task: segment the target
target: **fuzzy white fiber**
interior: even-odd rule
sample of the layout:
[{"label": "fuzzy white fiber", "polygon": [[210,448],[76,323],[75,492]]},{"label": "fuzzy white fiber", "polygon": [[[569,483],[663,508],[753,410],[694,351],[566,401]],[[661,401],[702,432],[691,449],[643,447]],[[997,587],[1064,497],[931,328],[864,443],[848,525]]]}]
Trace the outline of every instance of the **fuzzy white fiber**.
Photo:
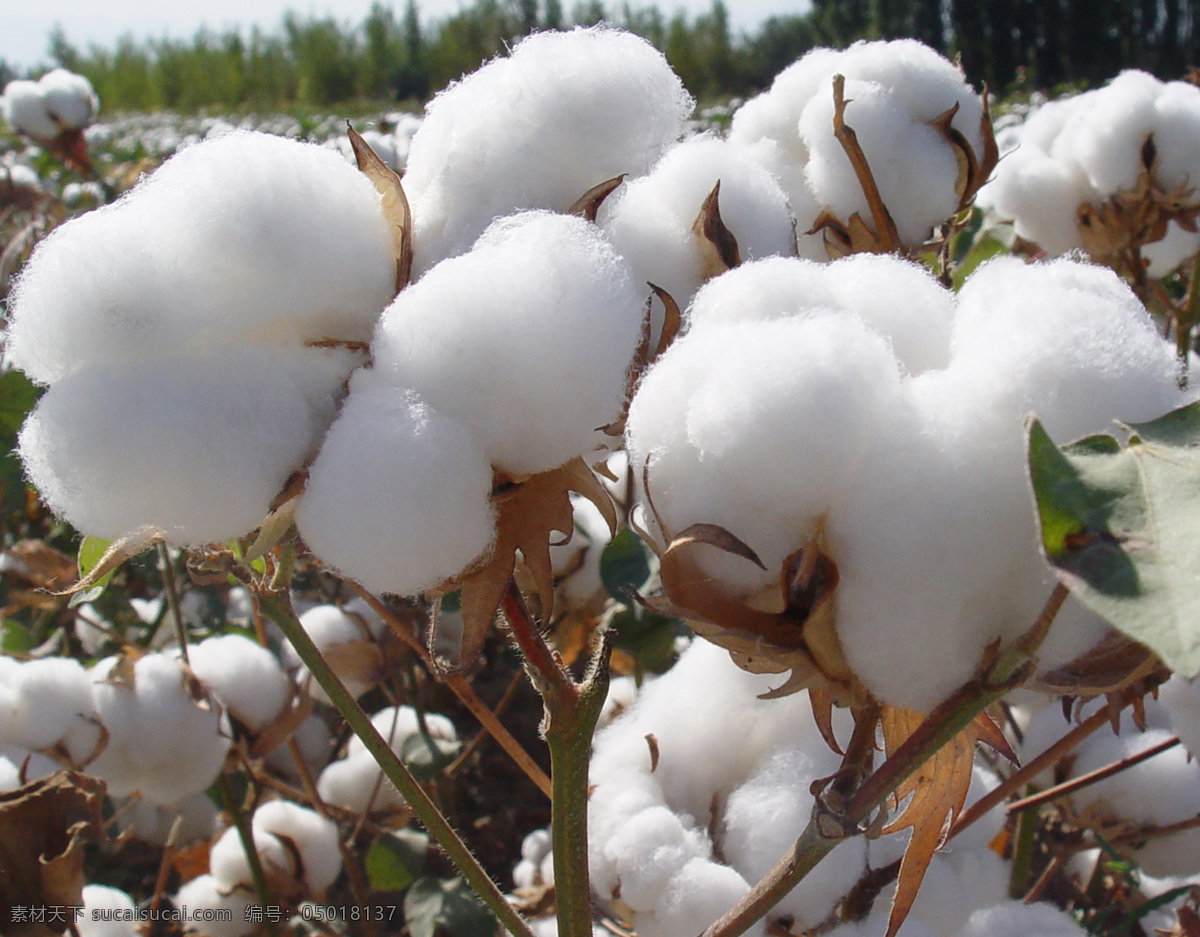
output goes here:
[{"label": "fuzzy white fiber", "polygon": [[59,68],[49,70],[38,81],[14,80],[6,85],[0,103],[0,112],[14,129],[40,142],[51,142],[64,130],[79,130],[89,125],[95,118],[100,103],[87,77]]},{"label": "fuzzy white fiber", "polygon": [[1027,937],[1033,933],[1041,937],[1082,937],[1086,933],[1068,914],[1049,902],[1040,902],[1028,904],[1015,900],[1008,900],[975,912],[959,933],[960,937]]},{"label": "fuzzy white fiber", "polygon": [[630,33],[604,28],[535,33],[520,42],[509,56],[497,58],[440,93],[427,107],[425,120],[412,138],[404,184],[413,210],[415,269],[422,272],[444,258],[465,252],[495,218],[534,208],[565,212],[591,187],[621,174],[642,175],[680,134],[693,102],[663,56],[646,41]]},{"label": "fuzzy white fiber", "polygon": [[390,236],[377,193],[367,178],[327,149],[265,134],[234,132],[183,150],[117,202],[64,224],[38,245],[13,292],[7,353],[10,361],[39,383],[50,383],[91,365],[146,363],[163,355],[246,343],[295,345],[312,339],[368,339],[376,317],[393,295],[395,270]]},{"label": "fuzzy white fiber", "polygon": [[18,132],[23,133],[36,140],[45,141],[53,140],[61,129],[48,112],[44,94],[38,83],[30,80],[13,80],[5,86],[3,97],[0,101],[0,108],[6,121]]},{"label": "fuzzy white fiber", "polygon": [[143,527],[154,527],[176,544],[222,541],[247,533],[265,516],[287,477],[300,466],[329,421],[346,368],[343,356],[316,349],[247,348],[196,357],[165,357],[137,364],[104,363],[79,371],[52,386],[26,421],[20,435],[20,453],[28,475],[50,506],[84,533],[112,539]]},{"label": "fuzzy white fiber", "polygon": [[153,653],[141,657],[130,668],[132,680],[126,683],[116,672],[117,658],[106,658],[92,669],[92,693],[97,717],[107,731],[107,742],[97,758],[88,765],[88,772],[106,781],[111,795],[123,795],[138,791],[158,803],[167,804],[208,787],[222,767],[231,740],[216,709],[195,700],[189,695],[179,661],[172,656]]},{"label": "fuzzy white fiber", "polygon": [[289,697],[291,685],[278,660],[269,650],[239,633],[211,637],[189,648],[188,658],[191,669],[221,703],[243,724],[252,731],[258,731],[281,713]]},{"label": "fuzzy white fiber", "polygon": [[491,464],[512,474],[529,474],[550,470],[594,447],[594,431],[617,418],[644,316],[644,297],[631,281],[627,267],[594,226],[580,218],[543,212],[528,212],[495,222],[468,253],[438,265],[394,301],[382,318],[373,344],[376,370],[400,386],[414,389],[435,409],[462,422],[477,436]]},{"label": "fuzzy white fiber", "polygon": [[630,264],[636,284],[652,283],[666,290],[684,308],[706,276],[704,247],[693,226],[714,184],[721,183],[718,198],[721,219],[736,239],[742,261],[796,253],[792,219],[785,194],[771,174],[745,150],[713,135],[697,135],[671,149],[648,175],[629,182],[604,202],[597,220],[618,251]]},{"label": "fuzzy white fiber", "polygon": [[[81,889],[83,912],[76,922],[76,930],[80,937],[138,937],[139,931],[133,918],[137,905],[125,891],[109,886],[90,884]],[[130,920],[103,920],[99,912],[118,912],[123,916],[128,916]]]},{"label": "fuzzy white fiber", "polygon": [[274,800],[261,805],[254,813],[252,824],[256,840],[259,832],[273,835],[286,843],[297,859],[296,878],[303,880],[312,892],[319,894],[332,885],[342,868],[341,854],[338,847],[338,829],[334,822],[312,810],[284,800]]},{"label": "fuzzy white fiber", "polygon": [[[930,125],[934,119],[957,104],[952,123],[978,154],[982,154],[981,103],[958,69],[930,48],[914,40],[856,42],[842,53],[818,48],[779,74],[768,91],[749,101],[735,113],[729,140],[748,147],[783,181],[801,232],[808,230],[820,210],[827,208],[844,224],[855,212],[872,225],[865,196],[842,146],[833,135],[833,75],[845,76],[846,124],[855,130],[882,197],[906,246],[920,246],[936,226],[957,211],[957,163],[954,148]],[[809,248],[802,237],[801,255],[812,256]]]},{"label": "fuzzy white fiber", "polygon": [[[256,903],[256,897],[252,888],[242,887],[231,889],[222,886],[209,874],[203,874],[182,885],[175,896],[174,902],[177,907],[187,907],[193,917],[188,930],[203,937],[243,937],[251,932],[256,926],[248,920],[249,911]],[[196,915],[214,920],[196,920]]]},{"label": "fuzzy white fiber", "polygon": [[296,512],[296,527],[312,551],[327,564],[373,591],[413,594],[434,588],[489,550],[494,534],[490,494],[493,476],[487,458],[472,433],[458,421],[431,406],[413,393],[399,390],[378,379],[378,372],[356,374],[350,395],[311,468],[308,484]]},{"label": "fuzzy white fiber", "polygon": [[77,661],[66,658],[43,658],[20,663],[8,657],[0,657],[0,744],[9,744],[31,749],[47,749],[68,738],[75,739],[86,734],[94,709],[91,694],[91,683],[86,671]]},{"label": "fuzzy white fiber", "polygon": [[[383,623],[373,612],[369,615],[333,605],[323,604],[308,609],[299,615],[299,622],[324,656],[327,662],[352,695],[360,696],[379,680],[378,657],[369,650],[381,633]],[[291,644],[285,640],[282,647],[282,654],[285,666],[296,671],[296,682],[321,702],[329,702],[324,690],[316,683]]]}]

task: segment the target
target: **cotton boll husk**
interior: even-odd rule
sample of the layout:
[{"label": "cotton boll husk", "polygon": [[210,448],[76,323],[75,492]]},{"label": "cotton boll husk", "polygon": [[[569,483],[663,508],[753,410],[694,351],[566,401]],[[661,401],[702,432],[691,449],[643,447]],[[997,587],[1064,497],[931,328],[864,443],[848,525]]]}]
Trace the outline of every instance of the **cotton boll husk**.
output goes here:
[{"label": "cotton boll husk", "polygon": [[[810,731],[793,744],[770,753],[748,782],[732,792],[727,801],[721,834],[721,855],[748,881],[757,881],[769,872],[795,842],[812,817],[813,800],[807,782],[834,774],[840,762],[810,723]],[[775,914],[790,915],[801,929],[814,927],[824,920],[866,870],[867,840],[857,836],[837,845],[793,891],[775,905]]]},{"label": "cotton boll husk", "polygon": [[[89,884],[81,889],[82,913],[75,921],[75,929],[80,937],[139,937],[140,933],[136,925],[136,904],[127,893],[119,889],[103,885]],[[118,915],[128,920],[111,920]]]},{"label": "cotton boll husk", "polygon": [[[731,868],[702,858],[695,858],[690,861],[672,878],[653,911],[634,915],[635,930],[642,937],[685,937],[702,932],[735,904],[749,889],[749,883]],[[744,932],[753,937],[763,937],[765,926],[760,920]]]},{"label": "cotton boll husk", "polygon": [[289,697],[291,685],[278,660],[268,649],[241,635],[229,634],[209,638],[189,648],[188,659],[191,669],[221,703],[226,706],[250,731],[258,731],[281,712]]},{"label": "cotton boll husk", "polygon": [[597,221],[618,251],[630,263],[635,283],[651,282],[667,291],[684,308],[704,280],[707,265],[701,242],[693,227],[704,203],[716,183],[720,182],[719,203],[721,219],[736,239],[742,261],[795,254],[795,236],[785,194],[771,174],[742,149],[713,135],[698,135],[671,149],[648,175],[629,183],[603,203]]},{"label": "cotton boll husk", "polygon": [[44,89],[37,82],[25,80],[13,80],[5,86],[3,100],[3,115],[14,129],[38,140],[49,141],[58,135],[60,128],[47,109]]},{"label": "cotton boll husk", "polygon": [[470,253],[442,263],[398,296],[382,317],[374,340],[375,370],[422,395],[434,409],[462,421],[480,441],[492,465],[513,475],[546,472],[593,448],[595,430],[613,421],[620,413],[629,369],[643,325],[645,295],[632,283],[626,265],[594,226],[579,217],[530,212],[497,221],[479,240]]},{"label": "cotton boll husk", "polygon": [[898,406],[900,390],[899,366],[883,338],[860,321],[846,316],[826,315],[697,329],[672,347],[642,382],[628,412],[626,443],[635,466],[645,466],[655,505],[672,534],[700,521],[721,525],[755,550],[766,568],[765,573],[745,560],[712,550],[696,558],[733,591],[755,590],[777,582],[784,558],[802,547],[850,482],[876,424]]},{"label": "cotton boll husk", "polygon": [[458,573],[490,549],[494,534],[491,502],[492,470],[473,434],[459,422],[431,407],[415,394],[389,386],[374,373],[357,373],[351,383],[351,392],[310,469],[309,481],[295,513],[297,528],[311,550],[327,564],[373,591],[415,594],[433,588]]},{"label": "cotton boll husk", "polygon": [[[205,937],[243,937],[255,929],[255,924],[247,920],[250,908],[256,904],[255,895],[252,888],[229,889],[222,886],[208,873],[195,878],[181,886],[175,897],[175,907],[187,907],[191,915],[190,930]],[[201,921],[201,917],[214,919]]]},{"label": "cotton boll husk", "polygon": [[275,344],[332,338],[364,340],[394,292],[395,271],[391,239],[376,191],[365,176],[325,149],[268,135],[238,132],[185,150],[119,201],[69,221],[40,243],[13,290],[8,358],[40,383],[51,383],[92,364],[143,362],[186,347],[196,351],[245,341]]},{"label": "cotton boll husk", "polygon": [[82,732],[93,712],[90,679],[81,664],[70,658],[45,658],[25,662],[8,675],[13,694],[8,705],[0,708],[0,742],[11,743],[31,749],[51,748],[71,732]]},{"label": "cotton boll husk", "polygon": [[49,505],[83,533],[112,539],[146,526],[155,528],[177,545],[222,541],[245,534],[260,522],[291,472],[299,468],[332,415],[334,399],[344,377],[344,358],[314,349],[247,349],[199,358],[165,358],[136,367],[128,365],[99,366],[82,371],[52,386],[26,421],[20,435],[20,453],[28,475]]},{"label": "cotton boll husk", "polygon": [[88,772],[107,781],[110,795],[119,796],[138,790],[158,803],[168,803],[208,787],[221,769],[231,739],[216,710],[200,706],[189,695],[178,659],[159,654],[146,654],[132,665],[132,685],[114,681],[118,658],[107,658],[92,668],[92,692],[97,717],[108,732],[107,743],[96,759],[88,765]]},{"label": "cotton boll husk", "polygon": [[61,68],[57,68],[49,71],[40,78],[38,83],[45,99],[47,112],[63,129],[82,129],[92,122],[98,109],[99,102],[92,86],[86,77]]},{"label": "cotton boll husk", "polygon": [[1083,937],[1085,931],[1067,914],[1049,902],[1026,904],[1013,899],[974,912],[959,933],[959,937],[1029,937],[1032,933],[1042,937]]},{"label": "cotton boll husk", "polygon": [[1162,82],[1145,72],[1127,69],[1102,89],[1081,96],[1063,128],[1062,139],[1069,154],[1085,172],[1092,186],[1104,196],[1134,188],[1142,168],[1141,153],[1144,142],[1155,128],[1155,102],[1162,90]]},{"label": "cotton boll husk", "polygon": [[661,53],[640,37],[609,28],[536,33],[521,41],[509,57],[495,59],[440,93],[428,104],[424,122],[412,138],[404,182],[413,211],[415,268],[420,273],[446,257],[466,251],[494,218],[537,207],[565,213],[589,188],[621,174],[643,175],[682,131],[693,102]]},{"label": "cotton boll husk", "polygon": [[252,823],[256,836],[260,831],[280,838],[295,850],[300,862],[296,877],[301,877],[312,891],[319,893],[332,885],[342,868],[341,854],[338,848],[338,832],[336,823],[312,810],[284,800],[274,800],[260,806],[255,812]]}]

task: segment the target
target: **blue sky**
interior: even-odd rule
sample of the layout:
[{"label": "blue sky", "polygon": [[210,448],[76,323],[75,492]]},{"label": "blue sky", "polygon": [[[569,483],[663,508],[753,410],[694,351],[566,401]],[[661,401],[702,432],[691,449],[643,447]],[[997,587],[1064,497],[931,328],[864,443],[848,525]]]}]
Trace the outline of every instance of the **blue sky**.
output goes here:
[{"label": "blue sky", "polygon": [[[201,0],[190,2],[175,0],[0,0],[0,56],[18,68],[27,68],[45,59],[48,34],[55,23],[61,24],[69,41],[85,50],[90,43],[111,47],[119,36],[131,31],[137,38],[192,36],[202,24],[218,31],[231,26],[249,27],[254,24],[274,31],[288,7],[302,14],[332,15],[345,22],[361,22],[373,0]],[[769,15],[798,12],[808,7],[807,0],[725,0],[734,29],[753,30]],[[467,0],[417,0],[424,19],[443,17],[471,4]],[[693,15],[708,10],[712,0],[658,0],[657,4],[666,14],[682,8]],[[397,10],[403,10],[404,0],[393,0]],[[567,0],[562,5],[569,11],[573,3]],[[643,4],[634,0],[633,6],[649,5],[650,0]]]}]

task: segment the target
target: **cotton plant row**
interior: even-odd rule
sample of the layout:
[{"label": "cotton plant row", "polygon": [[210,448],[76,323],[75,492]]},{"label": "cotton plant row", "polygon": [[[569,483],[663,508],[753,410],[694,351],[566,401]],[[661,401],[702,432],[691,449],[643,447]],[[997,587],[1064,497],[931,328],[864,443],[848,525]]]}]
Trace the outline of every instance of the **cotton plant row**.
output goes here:
[{"label": "cotton plant row", "polygon": [[1162,277],[1200,249],[1200,238],[1195,229],[1200,171],[1197,142],[1200,138],[1200,88],[1185,81],[1164,82],[1144,72],[1130,69],[1101,88],[1042,103],[1004,135],[1005,154],[988,186],[981,193],[981,202],[1000,219],[1011,220],[1016,234],[1055,257],[1081,248],[1100,262],[1119,262],[1124,253],[1137,249],[1149,277]]}]

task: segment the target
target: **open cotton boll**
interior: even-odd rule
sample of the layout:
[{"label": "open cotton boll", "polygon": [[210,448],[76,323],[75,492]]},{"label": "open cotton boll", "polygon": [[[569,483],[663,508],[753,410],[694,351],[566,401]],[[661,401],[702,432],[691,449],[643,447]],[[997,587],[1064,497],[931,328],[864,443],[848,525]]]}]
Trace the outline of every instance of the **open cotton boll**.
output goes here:
[{"label": "open cotton boll", "polygon": [[1163,85],[1154,102],[1155,113],[1154,138],[1155,153],[1154,176],[1160,186],[1170,191],[1181,189],[1190,190],[1188,201],[1196,201],[1195,187],[1200,183],[1200,89],[1186,81],[1172,81]]},{"label": "open cotton boll", "polygon": [[60,68],[55,68],[43,75],[38,83],[44,97],[47,112],[61,129],[81,129],[89,125],[95,118],[99,105],[99,101],[91,84],[85,76]]},{"label": "open cotton boll", "polygon": [[369,812],[373,814],[394,812],[405,807],[406,802],[369,754],[364,753],[330,762],[321,772],[317,782],[317,791],[324,802],[349,811],[357,815]]},{"label": "open cotton boll", "polygon": [[300,861],[295,876],[302,879],[311,891],[318,894],[332,885],[342,868],[341,854],[338,848],[338,832],[336,823],[312,810],[284,800],[273,800],[261,805],[254,813],[252,824],[256,840],[259,832],[273,835],[283,840]]},{"label": "open cotton boll", "polygon": [[289,697],[291,685],[278,660],[268,649],[241,635],[229,634],[209,638],[189,648],[188,659],[191,669],[225,707],[251,731],[258,731],[281,713]]},{"label": "open cotton boll", "polygon": [[[209,869],[214,880],[221,888],[253,887],[253,878],[242,841],[236,828],[230,827],[224,831],[212,845],[209,852]],[[298,877],[295,855],[278,836],[264,830],[255,828],[252,833],[255,848],[265,872],[273,877],[290,880]]]},{"label": "open cotton boll", "polygon": [[630,817],[628,822],[605,843],[604,850],[607,858],[621,869],[620,882],[620,897],[623,903],[636,912],[653,912],[662,894],[687,863],[696,858],[708,859],[711,855],[711,844],[702,830],[697,829],[664,805],[653,805]]},{"label": "open cotton boll", "polygon": [[1062,131],[1063,151],[1082,168],[1094,188],[1105,196],[1135,187],[1142,168],[1142,148],[1147,138],[1155,129],[1155,102],[1162,89],[1162,82],[1146,72],[1128,69],[1122,72],[1101,90],[1080,96]]},{"label": "open cotton boll", "polygon": [[373,345],[376,371],[399,385],[416,390],[435,410],[458,420],[475,434],[494,467],[520,476],[550,470],[594,448],[594,431],[619,417],[630,364],[637,347],[644,316],[645,294],[633,284],[625,264],[595,226],[578,217],[529,211],[494,223],[469,253],[443,262],[399,295],[380,320]]},{"label": "open cotton boll", "polygon": [[243,937],[253,931],[256,925],[249,920],[251,907],[256,905],[256,897],[252,888],[241,887],[229,889],[221,885],[208,873],[193,879],[180,887],[175,896],[175,907],[187,907],[191,916],[188,930],[204,937]]},{"label": "open cotton boll", "polygon": [[[749,883],[730,867],[699,857],[691,860],[671,879],[653,912],[634,914],[634,925],[637,933],[643,937],[685,937],[702,932],[735,904],[749,889]],[[752,937],[761,937],[765,932],[765,924],[759,920],[744,932]]]},{"label": "open cotton boll", "polygon": [[1068,914],[1049,902],[1026,904],[1017,900],[1009,900],[974,912],[959,933],[960,937],[1027,937],[1033,933],[1041,937],[1084,937],[1086,932]]},{"label": "open cotton boll", "polygon": [[737,240],[741,260],[795,255],[795,234],[785,194],[770,173],[742,149],[713,135],[697,135],[671,149],[648,175],[628,183],[602,205],[597,221],[618,251],[630,265],[635,283],[652,283],[666,290],[684,308],[699,287],[712,272],[706,252],[712,249],[693,229],[710,190],[720,182],[719,203],[721,220]]},{"label": "open cotton boll", "polygon": [[[299,622],[325,658],[327,663],[353,696],[359,696],[376,683],[379,678],[379,655],[371,650],[378,635],[382,622],[375,616],[370,617],[333,605],[324,604],[312,607],[299,615]],[[290,642],[283,640],[282,655],[287,667],[296,671],[296,681],[316,699],[328,703],[329,699],[321,687],[314,680]]]},{"label": "open cotton boll", "polygon": [[133,663],[110,656],[92,668],[92,692],[97,717],[108,732],[106,746],[88,766],[88,772],[106,781],[110,795],[119,796],[139,791],[158,803],[171,803],[186,795],[207,789],[221,769],[230,743],[228,732],[216,710],[191,698],[179,661],[163,654],[147,654]]},{"label": "open cotton boll", "polygon": [[75,930],[80,937],[139,937],[140,932],[136,925],[136,904],[126,892],[109,886],[90,884],[81,889],[82,913],[75,921]]},{"label": "open cotton boll", "polygon": [[185,149],[114,204],[67,222],[39,244],[13,291],[8,352],[11,361],[40,383],[49,383],[90,365],[144,360],[181,348],[227,347],[239,342],[296,343],[327,338],[365,340],[394,291],[395,273],[391,238],[377,192],[365,176],[326,149],[265,134],[238,132]]},{"label": "open cotton boll", "polygon": [[0,671],[0,677],[6,684],[0,703],[0,743],[10,743],[32,749],[51,748],[69,734],[79,732],[89,725],[93,710],[90,681],[86,671],[77,661],[67,658],[44,658],[13,666],[4,658],[6,664]]},{"label": "open cotton boll", "polygon": [[247,533],[263,519],[289,475],[300,467],[329,420],[344,374],[343,356],[316,349],[247,348],[195,358],[163,358],[137,366],[107,364],[83,370],[57,383],[43,397],[20,431],[20,453],[29,477],[51,508],[83,533],[112,539],[144,527],[155,528],[174,544],[219,542]]},{"label": "open cotton boll", "polygon": [[896,360],[880,335],[853,317],[825,315],[694,330],[670,349],[641,384],[628,413],[627,446],[636,465],[648,465],[647,477],[654,503],[672,535],[696,522],[719,524],[754,549],[766,567],[765,573],[745,560],[710,551],[704,567],[736,590],[777,582],[784,558],[802,547],[816,531],[816,526],[848,485],[875,426],[897,403],[901,387]]},{"label": "open cotton boll", "polygon": [[312,552],[324,562],[373,591],[415,594],[431,589],[458,573],[490,549],[494,534],[491,502],[492,470],[474,435],[458,421],[434,409],[415,394],[380,382],[378,372],[357,374],[351,383],[351,392],[310,469],[309,481],[295,513],[297,528]]},{"label": "open cotton boll", "polygon": [[[372,724],[398,755],[402,753],[403,748],[410,737],[421,734],[421,718],[412,707],[405,705],[397,707],[388,707],[374,714],[371,718]],[[436,713],[425,713],[422,718],[430,738],[437,740],[454,741],[458,739],[457,731],[449,718]],[[352,736],[347,747],[347,757],[369,754],[358,736]]]},{"label": "open cotton boll", "polygon": [[424,122],[412,138],[404,182],[413,211],[415,270],[424,271],[440,260],[466,251],[494,219],[522,210],[540,208],[565,213],[589,188],[621,174],[642,175],[682,132],[693,102],[661,53],[638,35],[600,27],[534,34],[523,39],[508,57],[497,58],[440,93],[428,104]]},{"label": "open cotton boll", "polygon": [[1022,143],[1021,147],[1001,161],[991,180],[979,194],[1000,218],[1011,220],[1017,235],[1036,244],[1051,256],[1061,255],[1083,247],[1076,219],[1078,205],[1094,200],[1094,193],[1081,169],[1072,163],[1066,163],[1032,149],[1028,143]]},{"label": "open cotton boll", "polygon": [[3,97],[0,101],[0,111],[13,129],[36,140],[49,141],[56,137],[61,130],[47,109],[44,91],[37,82],[26,80],[14,80],[5,85]]}]

